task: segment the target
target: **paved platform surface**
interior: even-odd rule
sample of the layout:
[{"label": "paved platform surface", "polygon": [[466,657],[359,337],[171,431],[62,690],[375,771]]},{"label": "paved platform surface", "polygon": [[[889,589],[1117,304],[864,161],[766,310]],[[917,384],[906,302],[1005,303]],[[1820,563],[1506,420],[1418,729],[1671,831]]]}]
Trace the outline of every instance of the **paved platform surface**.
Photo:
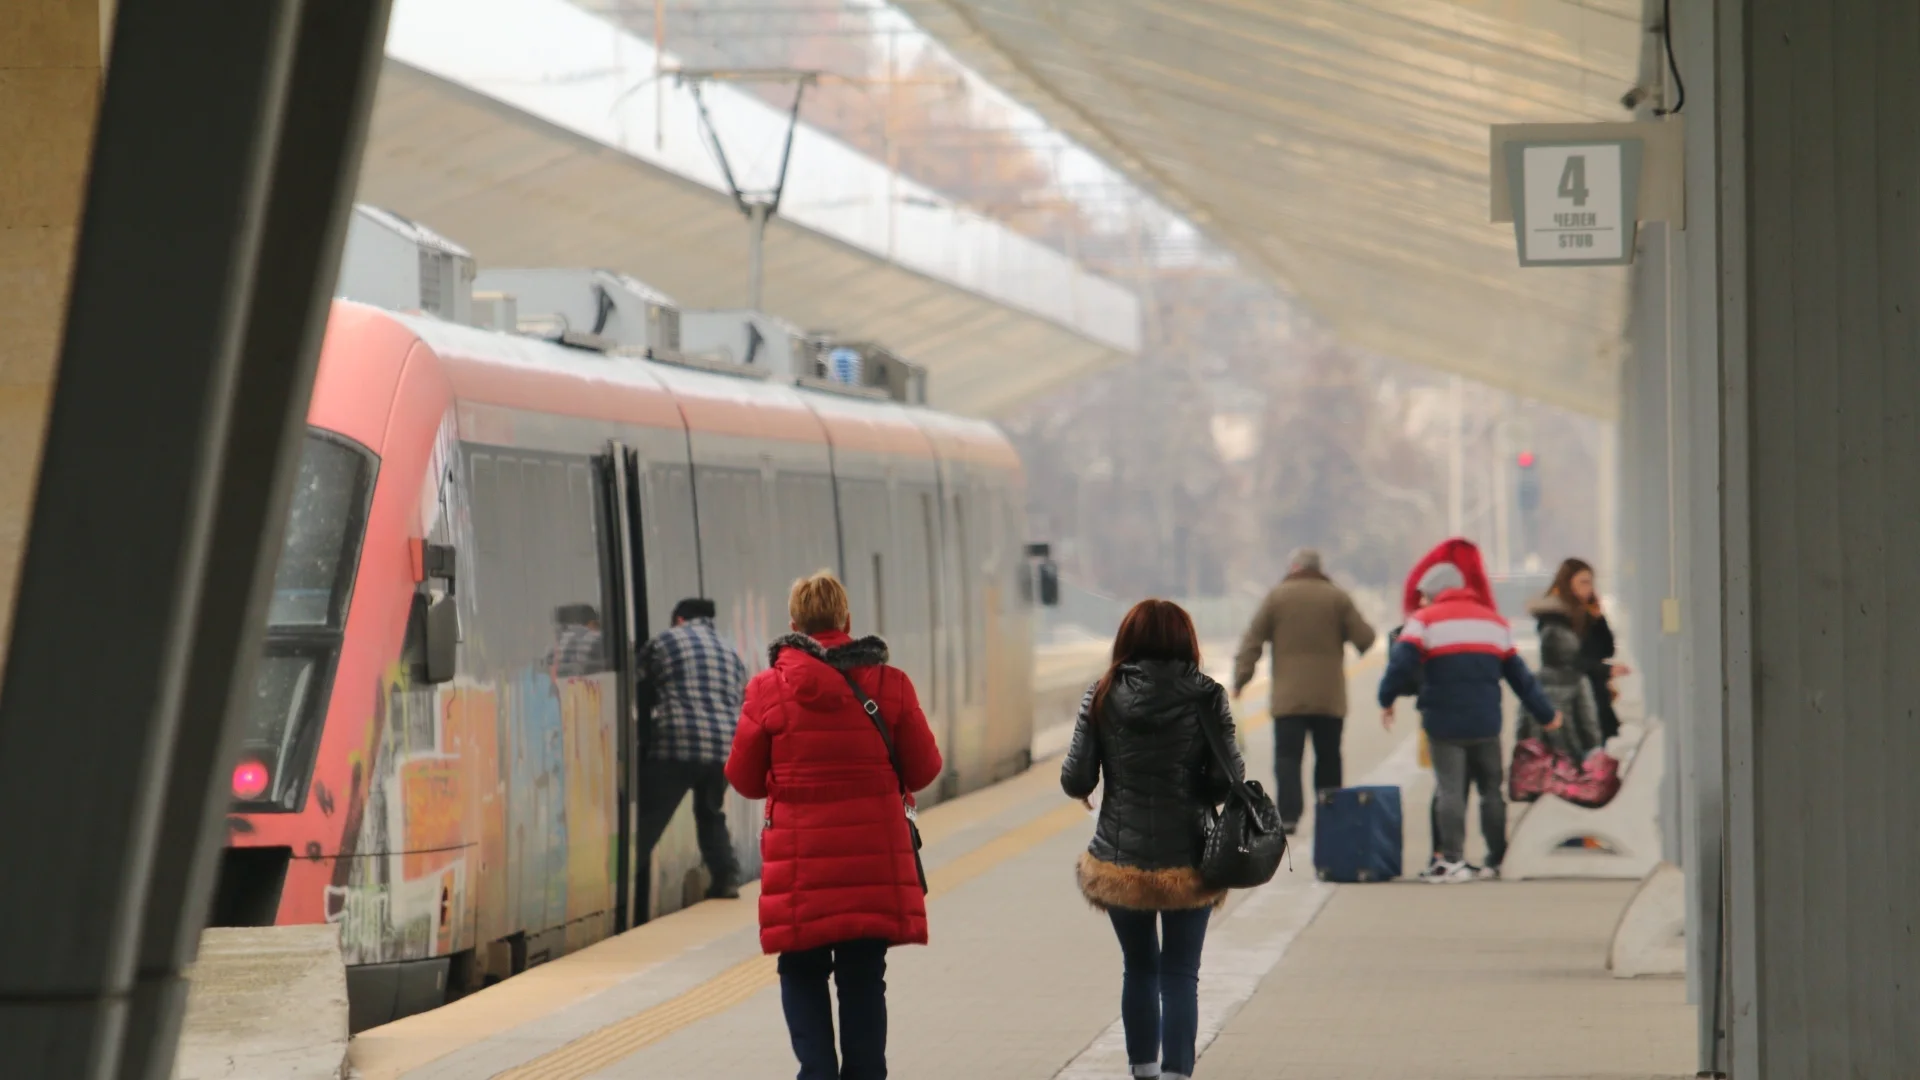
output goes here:
[{"label": "paved platform surface", "polygon": [[[1236,897],[1211,928],[1201,974],[1203,1051],[1197,1073],[1208,1078],[1632,1080],[1692,1076],[1693,1020],[1681,980],[1615,981],[1604,970],[1606,943],[1633,883],[1328,886],[1314,881],[1308,844],[1272,886]],[[1108,922],[1080,899],[1070,870],[1091,829],[1090,815],[1059,795],[1055,762],[924,814],[933,944],[893,951],[890,962],[890,1071],[902,1080],[1091,1080],[1126,1076],[1118,1019],[1120,959]],[[459,1080],[499,1076],[517,1080],[778,1078],[794,1076],[771,961],[758,955],[751,889],[740,902],[708,902],[528,973],[436,1012],[362,1034],[351,1058],[365,1080]],[[1347,781],[1404,785],[1409,870],[1425,861],[1430,781],[1418,765],[1410,724],[1388,734],[1359,695],[1346,738]],[[1271,743],[1258,685],[1245,700],[1249,771],[1270,777]],[[1353,671],[1356,694],[1378,677],[1376,657]]]}]

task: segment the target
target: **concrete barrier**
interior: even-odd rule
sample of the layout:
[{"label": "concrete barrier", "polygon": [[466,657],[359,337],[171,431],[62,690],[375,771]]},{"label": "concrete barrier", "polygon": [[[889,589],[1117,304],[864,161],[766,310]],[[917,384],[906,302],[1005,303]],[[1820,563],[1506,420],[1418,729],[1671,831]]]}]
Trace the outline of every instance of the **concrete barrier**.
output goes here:
[{"label": "concrete barrier", "polygon": [[348,1007],[344,965],[336,926],[323,925],[256,928],[214,928],[203,932],[198,959],[190,970],[187,1006],[173,1080],[340,1080],[344,1073],[348,1040]]},{"label": "concrete barrier", "polygon": [[1685,927],[1686,921],[1684,876],[1679,866],[1662,861],[1644,880],[1620,916],[1609,949],[1608,969],[1617,978],[1684,976],[1686,970]]},{"label": "concrete barrier", "polygon": [[[1665,765],[1665,741],[1658,721],[1648,721],[1630,759],[1623,762],[1622,787],[1608,806],[1592,809],[1576,806],[1551,795],[1542,797],[1525,810],[1513,832],[1502,871],[1511,880],[1555,878],[1643,880],[1661,860],[1662,846],[1658,815],[1661,781]],[[1566,848],[1567,841],[1590,838],[1603,846]]]}]

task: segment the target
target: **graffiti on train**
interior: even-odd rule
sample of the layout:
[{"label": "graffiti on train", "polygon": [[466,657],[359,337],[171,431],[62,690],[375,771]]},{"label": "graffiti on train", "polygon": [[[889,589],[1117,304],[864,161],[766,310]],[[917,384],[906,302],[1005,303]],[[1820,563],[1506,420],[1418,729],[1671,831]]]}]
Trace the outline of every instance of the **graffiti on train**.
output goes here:
[{"label": "graffiti on train", "polygon": [[355,760],[357,806],[349,806],[341,853],[324,891],[323,918],[339,926],[348,963],[377,963],[444,955],[514,935],[564,928],[569,942],[597,940],[609,928],[614,895],[615,713],[610,675],[559,678],[530,667],[502,684],[416,687],[398,665],[385,678],[371,746]]}]

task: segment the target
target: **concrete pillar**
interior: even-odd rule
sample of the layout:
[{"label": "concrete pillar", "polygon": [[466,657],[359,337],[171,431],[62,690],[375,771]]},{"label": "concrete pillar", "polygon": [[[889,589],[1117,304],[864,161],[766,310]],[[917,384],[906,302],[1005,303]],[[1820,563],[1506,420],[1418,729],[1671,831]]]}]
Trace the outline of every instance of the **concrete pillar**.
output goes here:
[{"label": "concrete pillar", "polygon": [[99,97],[104,46],[100,0],[5,0],[0,5],[0,663],[4,663],[18,569],[65,314],[67,292]]},{"label": "concrete pillar", "polygon": [[1920,244],[1920,6],[1909,0],[1719,0],[1713,7],[1714,67],[1695,66],[1689,90],[1711,78],[1717,85],[1705,109],[1690,101],[1691,136],[1714,146],[1716,172],[1688,177],[1695,196],[1717,207],[1716,294],[1691,297],[1696,318],[1718,321],[1722,634],[1726,698],[1725,775],[1731,1075],[1741,1080],[1920,1076],[1920,942],[1914,917],[1920,891],[1920,807],[1912,774],[1920,743],[1910,628],[1920,595]]}]

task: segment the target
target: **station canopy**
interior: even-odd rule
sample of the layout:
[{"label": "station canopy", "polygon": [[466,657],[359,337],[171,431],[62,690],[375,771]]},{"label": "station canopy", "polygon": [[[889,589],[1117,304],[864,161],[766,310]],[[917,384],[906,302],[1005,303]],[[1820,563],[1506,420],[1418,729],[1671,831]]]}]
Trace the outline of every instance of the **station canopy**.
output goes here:
[{"label": "station canopy", "polygon": [[1519,269],[1511,226],[1489,223],[1489,125],[1504,123],[1626,120],[1621,98],[1638,81],[1643,49],[1642,0],[895,0],[919,25],[971,66],[1204,229],[1251,267],[1271,274],[1354,348],[1442,369],[1598,417],[1613,416],[1627,300],[1625,269]]},{"label": "station canopy", "polygon": [[[566,0],[396,0],[357,198],[428,226],[470,250],[483,268],[594,267],[622,271],[666,293],[684,310],[745,307],[748,297],[749,227],[705,138],[691,90],[672,77],[677,60]],[[903,178],[803,122],[794,134],[791,169],[780,212],[766,236],[763,307],[802,329],[879,345],[928,370],[929,403],[961,413],[990,417],[1139,350],[1140,308],[1132,290],[1084,271],[1065,255]],[[789,115],[730,85],[707,85],[704,100],[744,186],[773,179]]]}]

